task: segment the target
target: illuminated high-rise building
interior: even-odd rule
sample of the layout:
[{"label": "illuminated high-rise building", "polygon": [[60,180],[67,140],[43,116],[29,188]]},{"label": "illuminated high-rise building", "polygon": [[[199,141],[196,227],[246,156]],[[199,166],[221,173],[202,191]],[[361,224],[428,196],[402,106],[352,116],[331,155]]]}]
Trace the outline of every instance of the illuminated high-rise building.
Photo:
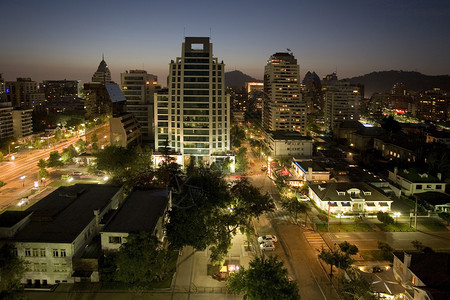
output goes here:
[{"label": "illuminated high-rise building", "polygon": [[186,37],[182,47],[182,55],[170,63],[167,94],[160,92],[155,95],[155,149],[161,151],[166,147],[176,153],[206,162],[216,161],[216,156],[225,155],[230,149],[230,97],[225,94],[225,72],[223,62],[219,62],[217,58],[213,57],[213,48],[208,37]]},{"label": "illuminated high-rise building", "polygon": [[270,57],[265,68],[264,77],[264,93],[262,117],[263,127],[266,132],[275,131],[296,131],[306,136],[306,105],[302,100],[302,96],[300,91],[299,66],[293,54],[289,53],[275,53]]},{"label": "illuminated high-rise building", "polygon": [[323,86],[323,90],[325,106],[324,114],[325,118],[325,125],[327,130],[331,131],[344,121],[359,121],[359,106],[361,102],[363,93],[362,91],[362,87],[346,81],[339,81],[335,80]]},{"label": "illuminated high-rise building", "polygon": [[144,70],[130,70],[123,73],[121,73],[121,88],[123,93],[126,98],[126,111],[133,114],[141,126],[142,138],[144,142],[150,143],[154,142],[154,94],[157,83],[157,76],[148,73]]}]

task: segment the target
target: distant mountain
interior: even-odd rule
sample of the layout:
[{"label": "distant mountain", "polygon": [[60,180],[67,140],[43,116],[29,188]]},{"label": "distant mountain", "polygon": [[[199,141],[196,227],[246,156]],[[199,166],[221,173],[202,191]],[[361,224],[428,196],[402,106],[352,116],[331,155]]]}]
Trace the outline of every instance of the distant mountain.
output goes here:
[{"label": "distant mountain", "polygon": [[245,83],[248,82],[262,82],[262,80],[259,80],[245,74],[238,70],[227,72],[225,74],[225,78],[226,86],[236,88],[245,87]]},{"label": "distant mountain", "polygon": [[435,76],[425,75],[418,72],[408,71],[396,71],[392,70],[390,71],[374,72],[361,76],[349,78],[350,82],[357,84],[364,84],[365,97],[369,97],[376,92],[387,92],[391,90],[394,84],[400,82],[404,84],[408,90],[412,90],[416,91],[421,90],[429,90],[437,87],[450,92],[450,75],[439,75]]}]

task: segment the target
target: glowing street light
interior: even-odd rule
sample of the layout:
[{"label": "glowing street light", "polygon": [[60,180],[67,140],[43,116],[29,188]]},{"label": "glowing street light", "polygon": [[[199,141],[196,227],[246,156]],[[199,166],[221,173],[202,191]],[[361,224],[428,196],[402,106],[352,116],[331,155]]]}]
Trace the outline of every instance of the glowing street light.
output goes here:
[{"label": "glowing street light", "polygon": [[398,217],[402,214],[399,212],[395,212],[394,215],[396,218],[396,224],[398,221]]}]

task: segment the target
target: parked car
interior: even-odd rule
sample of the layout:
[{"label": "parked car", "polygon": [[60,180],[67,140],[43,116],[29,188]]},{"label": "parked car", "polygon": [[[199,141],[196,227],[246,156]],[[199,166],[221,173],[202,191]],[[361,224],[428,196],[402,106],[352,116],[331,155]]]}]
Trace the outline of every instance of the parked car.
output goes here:
[{"label": "parked car", "polygon": [[259,237],[258,236],[258,241],[259,243],[268,241],[273,242],[277,242],[277,237],[274,235],[264,235]]},{"label": "parked car", "polygon": [[81,176],[82,174],[82,173],[78,171],[74,171],[72,174],[72,175],[77,176]]},{"label": "parked car", "polygon": [[260,242],[260,247],[262,251],[274,250],[275,248],[275,246],[273,242],[270,241]]},{"label": "parked car", "polygon": [[308,196],[304,195],[300,195],[298,199],[300,201],[309,201],[310,200]]}]

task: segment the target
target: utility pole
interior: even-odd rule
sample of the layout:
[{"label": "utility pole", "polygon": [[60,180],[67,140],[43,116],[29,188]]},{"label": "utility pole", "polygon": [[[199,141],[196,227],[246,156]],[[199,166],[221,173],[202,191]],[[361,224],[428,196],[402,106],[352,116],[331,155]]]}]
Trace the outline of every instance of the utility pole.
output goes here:
[{"label": "utility pole", "polygon": [[417,198],[416,196],[415,203],[415,212],[414,227],[415,231],[417,231],[417,204],[418,206],[417,202]]}]

